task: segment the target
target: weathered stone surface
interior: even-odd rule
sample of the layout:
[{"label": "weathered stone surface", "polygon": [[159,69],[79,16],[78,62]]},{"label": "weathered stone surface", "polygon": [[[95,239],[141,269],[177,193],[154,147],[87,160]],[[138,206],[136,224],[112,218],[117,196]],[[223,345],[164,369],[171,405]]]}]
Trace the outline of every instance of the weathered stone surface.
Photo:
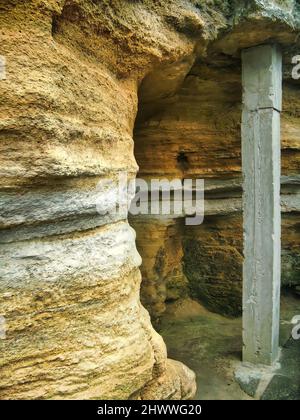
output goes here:
[{"label": "weathered stone surface", "polygon": [[[241,90],[238,66],[234,71],[233,60],[239,63],[236,45],[240,42],[244,46],[263,42],[273,35],[289,46],[294,39],[299,22],[296,2],[288,2],[288,7],[270,7],[270,2],[248,2],[233,10],[228,2],[169,1],[75,0],[8,0],[0,5],[1,51],[7,62],[6,79],[0,81],[0,127],[1,247],[0,314],[7,318],[7,338],[0,341],[0,398],[127,398],[131,397],[178,398],[191,396],[194,390],[194,375],[182,366],[168,361],[164,344],[151,326],[149,316],[139,302],[140,278],[138,267],[141,261],[136,252],[133,233],[123,216],[119,218],[110,213],[102,217],[95,212],[94,189],[101,178],[116,175],[119,170],[128,171],[133,178],[137,169],[134,154],[133,129],[139,101],[143,104],[135,131],[135,154],[143,174],[185,175],[234,178],[240,176],[239,123]],[[299,146],[297,133],[299,122],[299,89],[287,82],[286,118],[283,122],[283,169],[286,176],[299,172]],[[181,272],[178,260],[183,252],[176,246],[176,256],[165,256],[164,283],[173,264]],[[297,237],[295,228],[292,248],[297,251]],[[138,99],[138,89],[145,78],[145,82]],[[157,242],[166,243],[161,235]],[[155,152],[158,142],[162,146]]]},{"label": "weathered stone surface", "polygon": [[165,310],[166,301],[175,299],[187,294],[187,280],[184,275],[181,262],[183,257],[182,240],[180,226],[176,221],[167,219],[165,220],[141,219],[139,218],[131,220],[137,234],[137,247],[139,251],[143,256],[143,264],[141,268],[143,283],[142,281],[141,295],[142,301],[146,306],[153,318],[159,317]]},{"label": "weathered stone surface", "polygon": [[[147,179],[151,177],[184,178],[205,178],[205,217],[203,228],[195,228],[194,234],[188,233],[188,241],[192,240],[189,255],[183,256],[190,261],[190,253],[193,248],[199,259],[189,266],[192,283],[198,285],[196,295],[212,309],[229,314],[239,314],[241,309],[241,269],[242,253],[241,244],[242,228],[240,224],[236,226],[235,241],[239,243],[231,253],[223,247],[222,236],[226,226],[221,226],[223,216],[234,216],[239,218],[242,206],[241,197],[241,145],[240,132],[242,92],[241,81],[241,66],[239,52],[241,47],[245,48],[266,42],[270,32],[282,42],[284,57],[283,110],[281,120],[282,175],[281,202],[284,218],[282,230],[283,242],[282,285],[300,283],[298,268],[300,238],[296,221],[299,216],[300,207],[299,196],[300,142],[298,125],[300,120],[299,107],[299,85],[292,80],[290,61],[296,47],[285,31],[284,26],[275,26],[256,16],[254,26],[251,20],[235,25],[234,29],[208,46],[208,55],[204,58],[196,60],[176,94],[163,99],[160,94],[158,100],[154,95],[144,103],[141,96],[142,103],[134,132],[135,152],[140,169],[139,175]],[[255,17],[255,7],[263,7],[258,2],[248,2],[249,9],[241,7],[241,15],[250,9]],[[177,288],[176,278],[165,278],[166,290]],[[149,226],[149,219],[142,216],[138,231],[138,239],[143,236],[142,220]],[[211,229],[213,233],[216,228],[216,240],[210,243],[206,235]],[[214,248],[223,262],[218,266],[209,263],[218,259],[214,257]],[[264,13],[281,14],[280,9],[278,5]],[[220,216],[220,223],[214,218],[215,227],[211,224],[211,216]],[[150,302],[145,294],[144,303],[151,308]],[[139,251],[143,259],[146,254],[140,245]],[[164,255],[167,260],[169,251],[165,248]],[[212,291],[218,289],[219,300]],[[217,228],[223,230],[218,239]],[[186,294],[186,283],[181,291]],[[285,11],[294,6],[291,2]],[[289,227],[289,219],[292,227],[292,234]],[[185,237],[181,230],[182,241]],[[234,292],[229,296],[231,287]],[[146,282],[150,282],[148,273]],[[151,275],[155,284],[155,275]],[[135,219],[132,226],[136,226]],[[222,298],[222,292],[226,298]]]},{"label": "weathered stone surface", "polygon": [[[166,303],[190,295],[202,302],[210,310],[231,316],[241,315],[242,307],[242,248],[242,216],[240,211],[225,215],[214,214],[206,217],[204,223],[200,226],[185,228],[182,220],[178,220],[176,224],[169,220],[167,226],[162,230],[157,226],[164,225],[157,220],[140,219],[140,222],[130,220],[137,233],[137,245],[139,252],[143,257],[142,270],[143,281],[141,290],[143,302],[154,319],[161,316],[165,308]],[[282,213],[282,225],[281,280],[282,286],[295,288],[299,284],[300,266],[299,240],[300,236],[298,213]],[[160,261],[164,268],[162,277],[157,275],[156,261]],[[176,239],[174,243],[170,232],[176,232]],[[146,242],[146,238],[150,238],[150,242]]]},{"label": "weathered stone surface", "polygon": [[184,246],[184,271],[189,281],[189,285],[192,297],[199,299],[202,302],[211,310],[231,316],[235,316],[241,314],[242,304],[242,264],[243,260],[242,253],[242,241],[241,216],[232,215],[225,217],[207,217],[205,223],[195,229],[189,228],[185,233],[183,242]]},{"label": "weathered stone surface", "polygon": [[182,398],[185,399],[192,399],[196,391],[195,374],[188,368],[180,362],[169,359],[168,358],[167,363],[166,371],[153,382],[148,384],[141,392],[133,396],[133,398],[147,400],[166,399],[170,400],[173,399],[177,400]]}]

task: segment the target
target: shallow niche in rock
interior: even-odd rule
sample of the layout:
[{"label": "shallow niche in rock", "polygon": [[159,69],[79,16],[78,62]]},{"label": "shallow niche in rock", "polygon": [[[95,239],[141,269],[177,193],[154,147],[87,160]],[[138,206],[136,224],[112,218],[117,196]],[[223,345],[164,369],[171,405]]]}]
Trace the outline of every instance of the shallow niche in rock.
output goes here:
[{"label": "shallow niche in rock", "polygon": [[177,159],[177,162],[180,169],[184,171],[188,169],[189,165],[189,160],[187,154],[185,152],[181,151],[182,152],[179,152],[176,159]]}]

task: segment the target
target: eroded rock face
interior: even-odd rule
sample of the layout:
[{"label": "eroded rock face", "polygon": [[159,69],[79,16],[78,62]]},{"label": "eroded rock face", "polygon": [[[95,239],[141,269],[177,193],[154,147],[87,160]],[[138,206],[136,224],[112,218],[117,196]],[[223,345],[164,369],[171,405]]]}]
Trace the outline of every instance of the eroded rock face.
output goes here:
[{"label": "eroded rock face", "polygon": [[143,256],[143,260],[141,268],[142,280],[142,292],[141,297],[142,303],[146,305],[153,320],[154,320],[165,312],[167,300],[175,300],[187,295],[188,291],[188,281],[183,271],[182,260],[183,256],[182,235],[181,224],[176,219],[158,220],[139,217],[136,219],[130,219],[137,235],[137,246]]},{"label": "eroded rock face", "polygon": [[[165,164],[160,166],[162,174],[201,174],[234,176],[240,172],[237,125],[239,86],[236,74],[228,73],[233,87],[226,97],[228,87],[209,71],[214,100],[199,121],[197,90],[206,83],[192,72],[200,66],[209,66],[204,59],[208,48],[237,59],[240,28],[245,18],[255,34],[257,20],[269,28],[243,42],[244,46],[274,38],[288,46],[294,41],[298,14],[295,2],[275,2],[247,2],[247,8],[232,9],[229,2],[168,1],[78,0],[10,0],[0,5],[1,51],[7,61],[6,80],[0,80],[1,95],[0,146],[1,232],[0,313],[6,320],[6,338],[0,341],[0,398],[190,398],[195,390],[194,374],[179,363],[168,361],[164,343],[152,327],[149,316],[140,303],[140,259],[135,246],[135,236],[124,215],[117,215],[110,211],[103,216],[96,211],[96,196],[102,198],[109,208],[113,204],[97,186],[100,180],[107,177],[116,178],[119,171],[125,171],[133,178],[137,170],[134,154],[133,129],[138,107],[138,88],[147,75],[158,74],[153,83],[141,87],[145,103],[138,121],[161,125],[164,133],[155,132],[165,143]],[[177,228],[171,220],[171,227],[162,227],[154,263],[156,273],[177,278],[186,286],[186,278],[178,262],[183,254],[180,243],[173,249],[163,238],[165,231],[171,238]],[[286,166],[296,172],[299,162],[294,157],[294,150],[298,150],[297,136],[298,108],[291,106],[286,141],[289,159]],[[224,102],[219,105],[220,116],[212,116],[219,93],[214,90],[220,82],[225,102],[231,97],[224,110]],[[158,101],[161,113],[170,108],[170,119],[155,118]],[[165,249],[175,254],[167,257],[168,264],[161,264]],[[187,108],[180,106],[176,92],[186,99]],[[152,172],[149,151],[144,152],[150,163],[150,173],[157,173],[157,167]],[[206,160],[199,157],[199,150],[207,152]],[[294,140],[291,153],[290,136]],[[208,151],[207,141],[213,146]],[[231,31],[234,38],[227,39]],[[222,126],[221,117],[227,121]]]},{"label": "eroded rock face", "polygon": [[[139,302],[141,260],[135,248],[135,234],[126,221],[126,215],[117,216],[110,212],[102,216],[97,213],[96,200],[104,198],[104,191],[95,188],[102,178],[115,176],[121,170],[134,177],[137,167],[133,153],[132,133],[137,107],[137,85],[152,63],[191,54],[194,43],[167,26],[155,7],[132,2],[88,1],[10,1],[0,5],[1,54],[5,55],[7,64],[7,79],[1,82],[1,252],[0,313],[6,320],[6,339],[0,341],[1,355],[0,398],[128,398],[149,383],[155,383],[156,378],[165,376],[170,386],[174,383],[177,397],[182,397],[181,382],[187,380],[168,365],[164,343],[152,328],[149,317]],[[158,393],[161,398],[169,396],[168,391]],[[190,374],[191,388],[195,379]]]},{"label": "eroded rock face", "polygon": [[[205,178],[205,219],[203,225],[195,228],[184,227],[183,219],[153,221],[148,217],[142,217],[132,222],[138,234],[137,247],[143,259],[142,271],[143,275],[142,292],[143,301],[155,319],[161,315],[166,302],[188,295],[198,299],[210,309],[228,315],[241,315],[242,297],[242,287],[241,150],[240,128],[242,95],[240,49],[264,42],[270,38],[270,30],[282,45],[284,53],[283,111],[282,116],[282,208],[283,214],[282,237],[282,286],[297,286],[300,281],[299,263],[300,257],[299,213],[300,209],[299,193],[300,145],[299,128],[300,118],[299,109],[300,85],[291,76],[291,58],[296,54],[297,46],[289,37],[282,25],[262,24],[262,18],[254,13],[255,26],[251,20],[237,25],[228,33],[208,45],[206,57],[197,57],[180,86],[172,95],[161,95],[161,84],[156,84],[156,74],[147,77],[140,90],[141,103],[134,133],[136,155],[140,170],[139,175],[143,178],[166,178],[170,179]],[[167,266],[173,258],[169,244],[172,239],[169,232],[173,225],[178,226],[174,248],[178,257],[182,256],[181,264],[177,261],[174,267],[181,276],[174,276],[171,270],[157,274],[157,260],[161,260],[161,265]],[[148,251],[149,245],[145,244],[146,237],[151,237],[151,255]],[[153,92],[153,86],[157,88],[157,97]],[[152,97],[148,94],[152,85]],[[169,67],[165,73],[172,73]],[[156,296],[154,305],[152,296]]]}]

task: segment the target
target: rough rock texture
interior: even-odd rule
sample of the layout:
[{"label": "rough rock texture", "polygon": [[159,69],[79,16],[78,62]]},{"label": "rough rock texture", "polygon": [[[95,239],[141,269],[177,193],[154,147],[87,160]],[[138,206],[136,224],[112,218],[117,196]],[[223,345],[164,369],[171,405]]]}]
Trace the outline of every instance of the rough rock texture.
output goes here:
[{"label": "rough rock texture", "polygon": [[[165,131],[154,133],[163,147],[154,153],[165,157],[165,164],[152,169],[148,151],[142,151],[150,163],[150,172],[142,168],[142,173],[185,174],[234,177],[240,173],[238,123],[240,86],[232,60],[238,60],[240,48],[277,38],[286,49],[294,44],[299,22],[299,11],[295,1],[258,1],[236,2],[169,0],[165,1],[85,0],[9,0],[0,4],[1,52],[7,59],[7,79],[0,81],[0,160],[1,240],[0,313],[6,320],[6,338],[0,341],[0,398],[189,398],[195,390],[194,376],[185,366],[168,360],[164,343],[151,326],[150,318],[140,303],[140,258],[136,250],[134,233],[128,224],[126,214],[115,215],[111,210],[116,199],[115,194],[96,187],[99,181],[107,176],[114,178],[121,169],[134,178],[137,168],[134,153],[133,130],[138,107],[138,90],[140,86],[140,113],[137,124],[136,145],[141,144],[138,137],[146,136],[140,124],[159,126]],[[299,172],[299,106],[290,104],[300,86],[288,82],[289,112],[283,136],[287,159],[282,162],[288,175]],[[154,256],[156,272],[174,275],[171,266],[176,259],[175,276],[187,284],[177,260],[183,254],[178,244],[175,256],[168,256],[168,263],[161,268],[161,258]],[[172,250],[163,237],[163,231],[172,236],[172,227],[164,226],[156,253],[163,256],[165,248]],[[222,72],[210,67],[214,55],[217,69],[232,66],[235,70],[226,72],[229,85],[222,82]],[[107,211],[104,216],[96,212],[96,196]],[[293,242],[296,266],[298,237],[296,227]],[[297,202],[292,200],[286,206],[298,211]],[[166,111],[167,118],[155,118],[154,114]],[[140,145],[135,155],[141,167]],[[212,207],[211,214],[217,208],[222,211],[223,202]],[[229,208],[239,207],[238,198],[234,205],[228,201]],[[199,106],[204,109],[199,119]]]},{"label": "rough rock texture", "polygon": [[[176,298],[172,290],[178,290],[177,297],[188,294],[199,299],[212,310],[229,315],[241,314],[242,273],[241,176],[241,150],[240,127],[242,98],[240,48],[262,43],[272,38],[282,44],[284,55],[284,69],[282,130],[282,209],[283,213],[282,286],[294,286],[300,284],[300,238],[299,223],[300,201],[300,125],[300,83],[291,78],[291,59],[299,48],[296,40],[289,37],[282,24],[276,25],[273,20],[265,23],[254,13],[255,26],[251,19],[236,24],[233,29],[208,45],[205,56],[197,57],[180,86],[173,86],[172,95],[166,79],[172,72],[171,65],[164,73],[159,69],[145,79],[140,90],[140,106],[134,133],[135,153],[140,170],[138,175],[143,178],[205,178],[205,220],[202,226],[194,228],[184,228],[183,220],[175,222],[181,226],[177,232],[175,249],[178,256],[183,255],[182,265],[177,261],[174,266],[179,276],[174,276],[172,272],[157,273],[157,259],[164,260],[165,267],[172,258],[169,245],[170,237],[169,230],[174,224],[174,220],[160,220],[160,226],[164,226],[164,237],[161,229],[157,229],[159,222],[140,215],[138,224],[134,219],[132,223],[137,232],[137,246],[143,260],[142,269],[143,276],[142,291],[143,302],[155,318],[160,316],[167,300]],[[187,65],[181,64],[181,71],[187,71]],[[152,238],[151,245],[146,243],[148,237]],[[173,70],[179,75],[177,63]],[[152,253],[147,252],[150,245]],[[234,11],[239,15],[237,6]]]},{"label": "rough rock texture", "polygon": [[[177,397],[181,397],[181,383],[187,379],[166,361],[165,345],[151,326],[149,317],[139,303],[140,276],[138,268],[141,261],[135,247],[133,231],[126,221],[126,215],[117,216],[111,213],[101,216],[96,211],[96,186],[100,178],[125,170],[134,175],[137,168],[133,154],[132,130],[137,109],[137,87],[140,79],[154,62],[172,59],[191,53],[194,43],[167,26],[154,6],[122,1],[10,1],[0,5],[1,52],[7,59],[7,79],[1,82],[1,243],[0,313],[6,318],[6,339],[0,342],[1,353],[0,398],[127,398],[151,382],[157,390],[156,378],[165,376],[169,387],[173,386]],[[167,388],[165,394],[159,390],[158,397],[166,398],[170,395]],[[194,383],[192,373],[187,373],[192,388]],[[101,202],[104,193],[100,188],[97,192]]]},{"label": "rough rock texture", "polygon": [[182,263],[183,254],[181,224],[177,221],[173,219],[162,220],[148,219],[140,217],[132,221],[137,235],[137,247],[143,255],[143,260],[141,268],[142,280],[142,293],[141,297],[142,301],[147,307],[153,319],[164,313],[166,306],[166,301],[171,300],[175,300],[186,295],[188,290],[188,282],[184,274]]}]

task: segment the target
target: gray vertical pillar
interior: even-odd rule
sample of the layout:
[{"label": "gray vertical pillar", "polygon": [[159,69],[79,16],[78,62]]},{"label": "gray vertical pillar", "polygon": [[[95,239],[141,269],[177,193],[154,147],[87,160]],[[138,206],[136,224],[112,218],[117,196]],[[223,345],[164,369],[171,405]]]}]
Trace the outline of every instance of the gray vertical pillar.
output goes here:
[{"label": "gray vertical pillar", "polygon": [[244,255],[243,278],[243,361],[254,364],[272,365],[278,356],[279,346],[280,288],[281,215],[280,210],[280,113],[282,105],[282,57],[277,45],[263,45],[244,50],[242,54],[243,78],[242,151],[242,159],[244,182],[243,212],[244,216]]}]

